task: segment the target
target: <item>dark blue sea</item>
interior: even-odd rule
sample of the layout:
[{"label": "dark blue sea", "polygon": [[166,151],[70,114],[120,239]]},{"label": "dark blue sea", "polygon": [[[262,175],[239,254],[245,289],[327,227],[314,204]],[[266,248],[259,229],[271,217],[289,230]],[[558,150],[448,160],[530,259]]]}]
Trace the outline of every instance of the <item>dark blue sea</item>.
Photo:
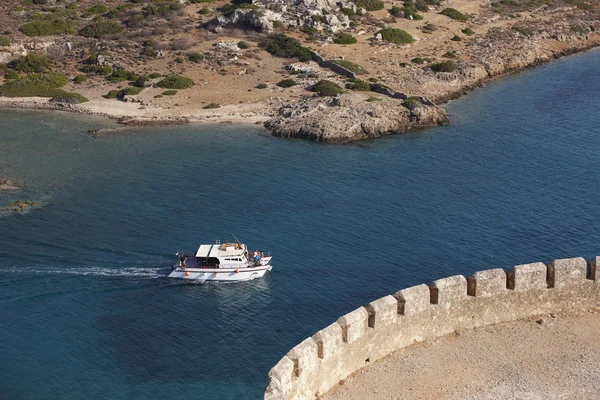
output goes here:
[{"label": "dark blue sea", "polygon": [[[497,81],[447,106],[453,125],[346,145],[327,145],[273,138],[258,126],[215,125],[144,128],[89,134],[88,130],[117,127],[112,121],[50,112],[0,111],[0,178],[12,178],[23,190],[0,194],[0,206],[19,199],[39,202],[40,206],[24,214],[0,214],[0,400],[191,399],[261,399],[267,371],[294,345],[358,306],[402,288],[456,274],[470,274],[478,270],[577,256],[600,255],[600,51],[567,58]],[[165,278],[179,251],[194,252],[199,244],[233,239],[232,233],[249,246],[274,253],[273,271],[261,280],[235,284],[191,284]]]}]

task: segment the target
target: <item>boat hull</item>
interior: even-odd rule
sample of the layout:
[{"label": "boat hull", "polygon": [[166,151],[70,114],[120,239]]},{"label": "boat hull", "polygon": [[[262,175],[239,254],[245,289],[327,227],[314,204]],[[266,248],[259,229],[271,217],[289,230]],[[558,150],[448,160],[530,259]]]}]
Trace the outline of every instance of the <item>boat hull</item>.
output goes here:
[{"label": "boat hull", "polygon": [[186,268],[176,267],[168,276],[169,278],[184,279],[198,281],[221,281],[225,282],[246,281],[262,277],[266,272],[271,270],[272,266],[268,265],[251,268],[228,269],[226,268],[213,269],[205,268]]}]

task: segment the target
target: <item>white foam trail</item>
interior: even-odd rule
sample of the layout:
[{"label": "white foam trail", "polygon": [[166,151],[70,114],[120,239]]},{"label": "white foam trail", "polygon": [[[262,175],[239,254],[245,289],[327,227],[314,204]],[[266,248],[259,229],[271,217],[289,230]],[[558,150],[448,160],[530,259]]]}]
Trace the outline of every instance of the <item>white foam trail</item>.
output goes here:
[{"label": "white foam trail", "polygon": [[91,276],[125,277],[154,278],[165,277],[171,269],[170,267],[133,267],[111,268],[92,266],[71,267],[45,266],[36,265],[34,266],[25,266],[19,267],[15,266],[4,269],[0,269],[0,271],[4,270],[8,272],[32,275],[68,275]]}]

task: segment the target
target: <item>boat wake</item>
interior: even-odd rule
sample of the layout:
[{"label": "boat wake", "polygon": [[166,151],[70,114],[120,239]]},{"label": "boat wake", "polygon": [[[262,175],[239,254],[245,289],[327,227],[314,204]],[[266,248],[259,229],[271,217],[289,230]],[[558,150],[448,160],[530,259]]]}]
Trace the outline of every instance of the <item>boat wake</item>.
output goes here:
[{"label": "boat wake", "polygon": [[26,274],[31,275],[66,275],[89,276],[124,277],[146,278],[151,279],[165,277],[170,273],[172,267],[134,267],[112,268],[93,266],[81,266],[77,267],[59,266],[49,266],[36,265],[32,266],[15,266],[4,269],[0,269],[10,273]]}]

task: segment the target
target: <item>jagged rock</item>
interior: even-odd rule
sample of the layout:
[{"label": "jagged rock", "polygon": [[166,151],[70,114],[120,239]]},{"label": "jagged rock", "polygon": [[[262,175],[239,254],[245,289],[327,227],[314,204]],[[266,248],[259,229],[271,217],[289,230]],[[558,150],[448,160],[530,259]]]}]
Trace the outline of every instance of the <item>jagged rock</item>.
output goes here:
[{"label": "jagged rock", "polygon": [[14,185],[13,181],[9,179],[8,180],[4,180],[0,179],[0,190],[16,190],[20,189],[18,187]]},{"label": "jagged rock", "polygon": [[256,0],[252,2],[253,8],[239,8],[226,16],[219,16],[208,22],[207,27],[216,32],[228,25],[246,24],[268,32],[275,30],[273,23],[277,21],[285,26],[291,26],[300,28],[309,27],[319,30],[324,30],[335,32],[349,27],[350,21],[348,17],[340,12],[340,8],[357,8],[354,4],[347,0],[260,0]]},{"label": "jagged rock", "polygon": [[411,110],[398,100],[386,99],[375,102],[368,102],[364,96],[351,93],[327,98],[312,98],[285,105],[280,108],[277,116],[267,121],[265,125],[275,136],[298,138],[327,142],[345,142],[373,138],[392,133],[402,133],[412,128],[448,124],[449,120],[444,110],[434,105],[426,105],[419,102],[415,99],[411,103]]}]

